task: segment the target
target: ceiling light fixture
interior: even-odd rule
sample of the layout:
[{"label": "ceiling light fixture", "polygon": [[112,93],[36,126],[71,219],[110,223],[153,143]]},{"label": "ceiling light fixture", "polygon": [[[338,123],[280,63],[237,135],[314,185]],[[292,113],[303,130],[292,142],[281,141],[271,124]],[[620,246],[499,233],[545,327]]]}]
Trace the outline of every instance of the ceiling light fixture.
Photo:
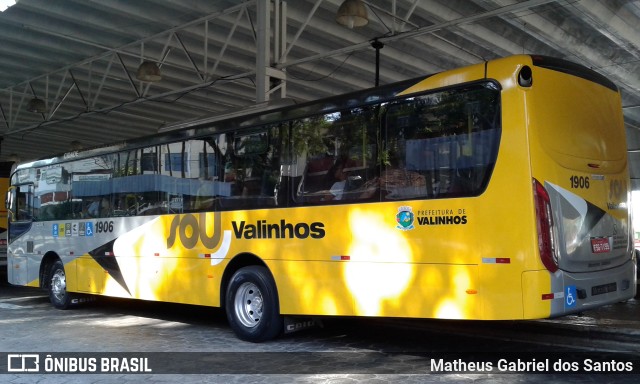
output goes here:
[{"label": "ceiling light fixture", "polygon": [[336,22],[349,28],[364,26],[368,24],[368,16],[366,8],[364,4],[361,0],[345,0],[339,8],[336,15]]},{"label": "ceiling light fixture", "polygon": [[143,61],[140,65],[137,70],[137,76],[136,74],[137,79],[142,81],[149,82],[157,82],[162,80],[162,75],[159,66],[155,62],[149,61]]},{"label": "ceiling light fixture", "polygon": [[27,106],[26,110],[30,112],[37,113],[45,113],[46,111],[46,107],[45,102],[41,99],[34,97],[34,98],[30,100]]}]

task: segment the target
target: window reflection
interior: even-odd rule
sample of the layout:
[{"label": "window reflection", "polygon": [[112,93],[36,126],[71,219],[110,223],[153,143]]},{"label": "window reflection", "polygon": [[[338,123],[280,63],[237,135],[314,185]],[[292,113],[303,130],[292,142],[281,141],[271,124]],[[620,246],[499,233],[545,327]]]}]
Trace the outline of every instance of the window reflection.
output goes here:
[{"label": "window reflection", "polygon": [[386,151],[384,155],[384,166],[380,184],[383,199],[434,198],[479,195],[487,185],[497,154],[500,124],[499,117],[499,92],[492,88],[480,85],[470,88],[451,90],[409,99],[389,106],[386,115]]},{"label": "window reflection", "polygon": [[500,92],[489,82],[407,98],[396,102],[351,108],[254,127],[247,131],[218,133],[207,136],[140,148],[21,171],[14,176],[14,184],[19,185],[17,200],[25,207],[17,211],[21,220],[59,220],[144,215],[155,215],[216,210],[228,210],[410,199],[421,199],[479,195],[487,185],[496,158],[500,131]]}]

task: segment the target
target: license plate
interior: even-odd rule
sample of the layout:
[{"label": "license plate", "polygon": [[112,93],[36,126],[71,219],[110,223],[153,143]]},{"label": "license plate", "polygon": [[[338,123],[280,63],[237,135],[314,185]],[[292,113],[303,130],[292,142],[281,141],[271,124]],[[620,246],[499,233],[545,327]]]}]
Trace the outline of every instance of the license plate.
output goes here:
[{"label": "license plate", "polygon": [[591,242],[592,250],[593,253],[607,253],[611,251],[611,247],[608,238],[591,238]]},{"label": "license plate", "polygon": [[608,293],[617,291],[617,284],[615,283],[610,283],[604,285],[596,286],[592,287],[592,296],[594,296]]}]

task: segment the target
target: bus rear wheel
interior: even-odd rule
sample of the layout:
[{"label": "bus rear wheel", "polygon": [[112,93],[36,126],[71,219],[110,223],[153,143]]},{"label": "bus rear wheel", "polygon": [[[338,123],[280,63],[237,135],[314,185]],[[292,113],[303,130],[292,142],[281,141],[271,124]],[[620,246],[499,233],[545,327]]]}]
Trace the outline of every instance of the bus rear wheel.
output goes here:
[{"label": "bus rear wheel", "polygon": [[279,312],[279,303],[275,283],[267,268],[260,266],[250,266],[239,269],[233,276],[227,287],[225,305],[227,317],[231,328],[240,339],[252,342],[260,342],[275,338],[283,329],[283,319]]},{"label": "bus rear wheel", "polygon": [[58,259],[52,266],[50,271],[49,292],[50,301],[55,308],[62,309],[67,309],[71,305],[72,299],[71,294],[66,289],[66,276],[63,263]]}]

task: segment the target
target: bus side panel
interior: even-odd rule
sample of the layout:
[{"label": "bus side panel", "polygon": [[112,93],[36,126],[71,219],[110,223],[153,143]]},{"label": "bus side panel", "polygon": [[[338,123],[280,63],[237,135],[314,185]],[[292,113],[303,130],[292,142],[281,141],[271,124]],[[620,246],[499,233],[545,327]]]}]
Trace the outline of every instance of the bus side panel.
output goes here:
[{"label": "bus side panel", "polygon": [[8,283],[15,285],[28,285],[29,283],[27,263],[27,257],[24,255],[15,255],[8,258],[8,264],[7,268],[8,276]]},{"label": "bus side panel", "polygon": [[[140,217],[115,220],[115,228],[119,221],[124,229],[116,238],[111,248],[101,254],[95,252],[80,259],[78,265],[78,276],[84,290],[112,296],[131,297],[140,299],[212,306],[219,306],[219,289],[223,271],[231,255],[226,248],[218,256],[217,251],[224,248],[224,233],[220,233],[220,240],[214,244],[207,243],[208,237],[215,238],[215,221],[220,219],[220,215],[213,213],[198,213],[196,214],[166,215],[148,218]],[[223,232],[230,233],[230,229],[223,227]]]},{"label": "bus side panel", "polygon": [[[341,210],[331,206],[274,211],[253,211],[229,214],[230,222],[226,222],[223,215],[223,227],[243,228],[244,232],[234,230],[230,254],[251,253],[261,257],[272,271],[279,292],[281,313],[289,314],[346,315],[422,317],[477,318],[477,297],[467,292],[477,284],[477,267],[468,261],[473,258],[472,250],[465,252],[466,245],[460,239],[465,231],[464,224],[433,227],[419,224],[418,218],[428,217],[419,207],[435,207],[433,202],[411,202],[415,213],[413,230],[398,229],[398,209],[406,206],[407,202],[380,204],[343,205]],[[264,228],[272,224],[279,228],[289,226],[298,230],[272,232],[267,239],[263,229],[257,237],[259,224]],[[306,228],[315,228],[310,233]]]},{"label": "bus side panel", "polygon": [[[487,189],[479,197],[439,200],[419,200],[394,203],[346,206],[344,210],[333,207],[313,208],[313,213],[300,210],[300,218],[311,217],[323,224],[327,236],[321,241],[292,242],[278,250],[278,258],[308,260],[287,271],[277,267],[275,275],[278,287],[287,293],[281,294],[282,310],[286,313],[314,313],[313,303],[327,303],[314,310],[321,313],[325,305],[331,313],[340,314],[341,308],[347,309],[351,299],[356,314],[378,316],[403,316],[481,319],[519,319],[524,317],[522,286],[522,271],[544,269],[537,254],[537,242],[525,115],[525,101],[523,93],[512,86],[516,74],[514,62],[522,62],[514,59],[505,64],[511,72],[497,71],[494,77],[506,85],[503,94],[503,128],[497,162]],[[398,226],[399,211],[411,212],[412,226]],[[542,281],[538,291],[550,291],[549,281]],[[257,254],[269,255],[269,245],[263,244]],[[326,266],[314,263],[309,266],[311,260],[325,260]],[[335,268],[336,259],[344,266]],[[255,216],[250,222],[265,219]],[[416,294],[422,299],[416,304]],[[291,217],[288,211],[283,217]]]},{"label": "bus side panel", "polygon": [[[190,243],[200,231],[197,225],[210,226],[206,233],[212,234],[214,213],[190,216],[181,232],[179,226],[171,227],[174,221],[179,224],[185,215],[174,215],[96,219],[67,220],[34,223],[31,229],[11,244],[10,251],[14,253],[10,260],[12,264],[9,281],[14,284],[38,287],[42,285],[39,274],[43,257],[47,253],[56,254],[64,264],[68,291],[140,299],[218,306],[220,296],[218,290],[225,264],[224,258],[216,259],[206,258],[216,249],[207,248],[202,241]],[[15,253],[27,249],[27,243],[34,243],[34,253],[23,256]],[[174,238],[178,232],[177,240],[171,247],[167,247],[167,242],[173,231]],[[179,233],[183,233],[190,244],[182,244]],[[108,229],[98,231],[98,222],[108,223],[100,227]]]},{"label": "bus side panel", "polygon": [[525,271],[522,275],[522,293],[524,304],[524,319],[548,318],[551,314],[551,304],[554,300],[543,300],[543,295],[549,294],[549,288],[551,285],[551,277],[547,270],[543,270],[539,271]]},{"label": "bus side panel", "polygon": [[[80,292],[100,294],[105,293],[107,280],[109,276],[108,272],[103,268],[91,257],[88,255],[79,258],[75,260],[74,264],[68,264],[67,270],[71,271],[75,269],[77,278],[73,280],[77,282],[75,289]],[[113,291],[110,295],[114,295]]]},{"label": "bus side panel", "polygon": [[[295,212],[322,224],[324,237],[320,240],[310,238],[290,241],[278,244],[279,240],[263,241],[238,239],[238,250],[258,254],[266,260],[274,275],[280,295],[282,313],[291,314],[319,314],[484,319],[522,319],[521,271],[532,253],[530,232],[521,222],[532,209],[518,201],[504,201],[503,188],[496,182],[496,188],[488,190],[481,199],[429,200],[379,204],[349,205],[340,210],[330,207],[307,208],[309,212],[293,211],[283,217],[295,217]],[[268,217],[269,211],[251,211],[246,222],[278,222],[280,217]],[[414,216],[409,230],[398,225],[398,212],[410,208]],[[506,161],[505,167],[497,173],[512,182]],[[531,194],[529,182],[516,189]],[[502,237],[505,241],[487,241]],[[500,263],[505,258],[509,263]]]},{"label": "bus side panel", "polygon": [[[320,262],[274,262],[269,265],[276,276],[281,276],[277,280],[280,297],[281,313],[286,314],[309,314],[359,316],[375,316],[460,319],[469,318],[477,318],[478,297],[467,292],[477,278],[477,267],[461,265],[415,264],[358,262],[336,262],[332,263]],[[295,273],[287,275],[284,269],[294,268]]]},{"label": "bus side panel", "polygon": [[282,314],[337,315],[352,316],[356,315],[354,304],[354,294],[347,286],[341,277],[345,275],[348,266],[345,262],[313,261],[275,261],[267,262],[270,269],[275,277],[280,301],[280,309]]},{"label": "bus side panel", "polygon": [[33,235],[34,228],[32,227],[29,231],[21,236],[10,244],[7,249],[8,259],[8,283],[15,285],[21,285],[35,287],[40,287],[39,275],[42,256],[38,250],[34,248],[35,241],[38,237]]}]

